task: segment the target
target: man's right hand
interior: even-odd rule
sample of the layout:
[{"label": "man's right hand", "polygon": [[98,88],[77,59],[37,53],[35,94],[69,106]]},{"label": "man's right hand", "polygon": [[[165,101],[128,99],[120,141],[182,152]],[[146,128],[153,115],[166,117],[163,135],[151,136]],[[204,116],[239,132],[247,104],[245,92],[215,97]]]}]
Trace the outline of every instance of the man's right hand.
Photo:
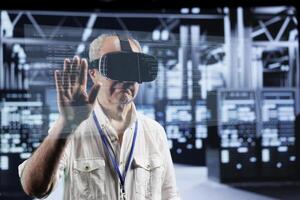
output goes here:
[{"label": "man's right hand", "polygon": [[55,76],[57,95],[57,99],[60,116],[64,121],[70,125],[79,125],[83,121],[88,118],[93,109],[98,93],[100,89],[100,83],[94,84],[89,94],[88,95],[86,91],[87,83],[87,76],[88,64],[86,59],[81,59],[76,55],[71,62],[68,58],[64,60],[64,66],[63,70],[59,70],[55,71]]}]

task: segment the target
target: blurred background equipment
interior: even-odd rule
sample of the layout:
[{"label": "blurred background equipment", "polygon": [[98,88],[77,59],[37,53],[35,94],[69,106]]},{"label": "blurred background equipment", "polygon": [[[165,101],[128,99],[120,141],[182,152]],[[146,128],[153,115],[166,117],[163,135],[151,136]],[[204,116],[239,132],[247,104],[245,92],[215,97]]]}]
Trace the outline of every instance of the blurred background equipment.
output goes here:
[{"label": "blurred background equipment", "polygon": [[217,98],[218,104],[218,131],[220,139],[220,145],[215,155],[219,159],[210,158],[216,162],[209,162],[209,175],[217,179],[222,182],[243,182],[280,181],[297,180],[296,151],[296,147],[295,143],[296,139],[295,121],[296,115],[296,90],[292,88],[265,88],[257,91],[251,90],[219,90]]},{"label": "blurred background equipment", "polygon": [[259,160],[258,155],[257,135],[258,109],[257,104],[258,100],[254,91],[240,90],[219,90],[218,97],[218,131],[220,139],[219,158],[219,162],[220,168],[219,177],[222,182],[243,181],[247,181],[259,178],[258,167]]},{"label": "blurred background equipment", "polygon": [[281,179],[286,179],[291,180],[296,179],[297,172],[296,161],[296,148],[295,144],[296,136],[295,126],[296,110],[296,90],[285,88],[283,89],[263,89],[259,94],[261,99],[260,104],[261,111],[260,130],[259,134],[261,139],[261,148],[260,152],[261,160],[261,176],[265,178],[272,179],[276,178]]},{"label": "blurred background equipment", "polygon": [[1,143],[0,148],[0,177],[1,197],[9,199],[27,199],[22,191],[17,171],[18,171],[18,165],[26,159],[28,159],[33,151],[38,147],[47,133],[47,117],[43,97],[41,93],[33,93],[26,90],[1,90],[0,99],[0,109],[1,113],[0,118],[1,125],[0,130],[0,139]]}]

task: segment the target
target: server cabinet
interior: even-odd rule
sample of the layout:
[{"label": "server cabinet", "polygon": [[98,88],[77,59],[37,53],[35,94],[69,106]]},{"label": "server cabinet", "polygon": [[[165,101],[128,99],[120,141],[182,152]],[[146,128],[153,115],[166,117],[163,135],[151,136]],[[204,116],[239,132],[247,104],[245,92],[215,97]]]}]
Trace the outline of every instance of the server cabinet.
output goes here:
[{"label": "server cabinet", "polygon": [[292,89],[264,89],[260,91],[260,105],[261,117],[260,124],[261,150],[261,177],[267,179],[291,179],[295,178],[296,172],[296,157],[295,134],[296,103],[296,90]]}]

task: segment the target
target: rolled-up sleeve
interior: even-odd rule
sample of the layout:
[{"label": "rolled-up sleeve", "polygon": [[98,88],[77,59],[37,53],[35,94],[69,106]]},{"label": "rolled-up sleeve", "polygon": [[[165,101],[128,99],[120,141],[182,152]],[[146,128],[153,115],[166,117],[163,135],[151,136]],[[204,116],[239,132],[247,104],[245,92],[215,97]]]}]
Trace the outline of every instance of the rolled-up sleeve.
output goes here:
[{"label": "rolled-up sleeve", "polygon": [[[70,143],[69,141],[63,153],[59,162],[58,168],[57,170],[54,178],[50,189],[45,197],[43,197],[43,199],[50,195],[52,191],[56,188],[58,180],[62,177],[64,176],[65,172],[66,168],[67,170],[67,165],[70,152]],[[28,159],[27,159],[18,166],[18,172],[20,179],[21,184],[23,185],[22,181],[22,177],[24,169],[25,169]]]}]

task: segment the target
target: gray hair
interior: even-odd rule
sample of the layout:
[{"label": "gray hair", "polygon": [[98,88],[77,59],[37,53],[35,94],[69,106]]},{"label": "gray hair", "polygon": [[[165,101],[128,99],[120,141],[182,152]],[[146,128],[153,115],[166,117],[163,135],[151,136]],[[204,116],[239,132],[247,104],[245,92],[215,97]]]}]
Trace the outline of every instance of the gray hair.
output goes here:
[{"label": "gray hair", "polygon": [[[99,53],[101,49],[106,38],[116,36],[118,35],[115,33],[104,33],[106,34],[102,34],[95,39],[90,43],[89,52],[89,60],[92,61],[98,59],[100,59],[100,53]],[[141,53],[142,49],[140,43],[135,39],[130,36],[128,36],[128,39],[133,42],[136,47],[138,47],[138,48]],[[116,47],[117,45],[120,49],[120,43],[118,42],[116,42]]]}]

